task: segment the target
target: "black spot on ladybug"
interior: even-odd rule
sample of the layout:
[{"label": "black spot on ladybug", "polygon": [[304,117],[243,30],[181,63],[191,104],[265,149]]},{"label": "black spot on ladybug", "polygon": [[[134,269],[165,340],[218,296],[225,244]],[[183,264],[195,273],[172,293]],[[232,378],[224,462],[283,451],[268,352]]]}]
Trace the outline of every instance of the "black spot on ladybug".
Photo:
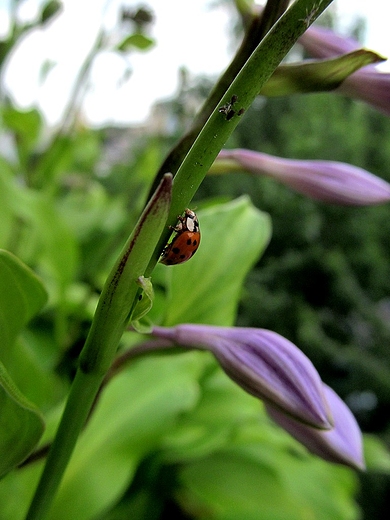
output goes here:
[{"label": "black spot on ladybug", "polygon": [[192,242],[190,237],[187,241],[187,245],[191,245]]},{"label": "black spot on ladybug", "polygon": [[173,253],[178,254],[180,253],[180,248],[176,247],[175,247],[172,249]]},{"label": "black spot on ladybug", "polygon": [[197,240],[195,240],[197,239],[193,240],[192,245],[195,246],[197,245]]},{"label": "black spot on ladybug", "polygon": [[180,257],[182,259],[184,259],[186,255],[185,254],[181,254]]}]

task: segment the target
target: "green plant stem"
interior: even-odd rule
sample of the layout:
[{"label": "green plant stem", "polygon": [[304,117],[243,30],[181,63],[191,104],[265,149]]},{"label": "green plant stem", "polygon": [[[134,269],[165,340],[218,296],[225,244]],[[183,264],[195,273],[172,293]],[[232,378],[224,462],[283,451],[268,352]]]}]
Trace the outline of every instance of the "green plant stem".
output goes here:
[{"label": "green plant stem", "polygon": [[[236,113],[229,121],[218,109],[231,100],[233,95],[238,97],[234,107],[237,112],[241,109],[245,111],[252,103],[279,64],[297,40],[333,0],[297,0],[278,20],[258,45],[235,78],[216,106],[182,162],[174,178],[171,208],[168,219],[168,224],[174,226],[177,220],[177,216],[181,215],[190,202],[218,154],[239,122],[241,117]],[[163,248],[167,242],[171,231],[167,228],[162,235],[146,272],[144,276],[150,276]]]},{"label": "green plant stem", "polygon": [[262,14],[255,14],[252,18],[249,26],[246,31],[242,42],[233,59],[226,70],[218,80],[193,122],[189,131],[174,147],[163,162],[150,189],[150,195],[155,189],[164,173],[168,171],[175,175],[181,163],[193,144],[197,136],[217,105],[223,94],[227,90],[234,79],[265,34],[265,30]]},{"label": "green plant stem", "polygon": [[166,175],[141,216],[131,236],[130,236],[108,278],[101,294],[88,337],[79,358],[79,365],[66,405],[63,415],[27,516],[26,520],[43,520],[49,509],[68,463],[77,440],[93,405],[101,384],[114,359],[119,342],[127,323],[131,310],[136,303],[139,290],[138,279],[144,272],[167,219],[171,198],[172,176]]},{"label": "green plant stem", "polygon": [[53,498],[61,480],[81,430],[84,425],[104,377],[102,374],[86,374],[79,369],[74,379],[68,399],[67,404],[56,435],[50,450],[48,456],[43,474],[38,486],[26,518],[26,520],[33,520],[43,519],[46,515],[51,505]]}]

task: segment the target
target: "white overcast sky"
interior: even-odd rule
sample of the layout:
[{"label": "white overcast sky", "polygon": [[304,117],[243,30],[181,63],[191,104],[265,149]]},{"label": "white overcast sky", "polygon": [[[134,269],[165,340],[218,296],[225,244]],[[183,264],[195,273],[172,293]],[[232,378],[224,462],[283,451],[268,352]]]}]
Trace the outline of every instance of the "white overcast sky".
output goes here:
[{"label": "white overcast sky", "polygon": [[[167,99],[176,92],[178,77],[178,68],[183,65],[193,74],[218,75],[228,64],[233,51],[228,31],[231,30],[229,13],[222,7],[215,7],[213,0],[140,0],[136,2],[128,0],[125,5],[132,7],[143,4],[151,7],[156,17],[150,34],[156,41],[155,47],[147,52],[131,54],[126,61],[116,54],[107,52],[99,58],[92,71],[91,85],[84,101],[84,116],[89,123],[95,125],[114,124],[136,124],[146,120],[151,104],[158,99]],[[124,4],[124,0],[63,0],[64,8],[63,13],[45,28],[36,30],[20,43],[8,65],[5,77],[5,86],[21,108],[37,106],[42,110],[49,124],[56,124],[60,119],[75,77],[83,60],[90,49],[103,19],[105,28],[115,27],[120,6]],[[362,15],[367,22],[366,46],[386,56],[390,56],[390,39],[388,35],[388,18],[384,0],[335,0],[331,7],[336,10],[342,27],[347,29],[355,15]],[[36,0],[24,0],[21,12],[25,18],[33,17],[40,2]],[[6,32],[6,18],[3,14],[12,0],[0,0],[0,34]],[[44,60],[52,61],[53,67],[44,82],[39,81]],[[132,71],[129,82],[123,81],[123,75],[126,65]]]}]

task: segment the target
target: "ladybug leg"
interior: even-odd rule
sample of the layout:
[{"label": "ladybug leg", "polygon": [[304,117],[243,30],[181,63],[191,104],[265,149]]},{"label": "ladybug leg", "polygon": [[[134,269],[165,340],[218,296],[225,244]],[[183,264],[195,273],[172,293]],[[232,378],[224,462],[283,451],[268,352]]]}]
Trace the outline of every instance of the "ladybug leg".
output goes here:
[{"label": "ladybug leg", "polygon": [[182,225],[180,224],[176,226],[168,226],[170,230],[175,231],[177,233],[181,231],[182,231]]},{"label": "ladybug leg", "polygon": [[182,231],[183,231],[183,223],[185,219],[184,217],[178,217],[179,223],[175,226],[170,226],[168,227],[178,233]]},{"label": "ladybug leg", "polygon": [[174,231],[177,233],[183,231],[183,223],[185,222],[186,218],[180,215],[177,218],[179,222],[178,223],[176,226],[168,226],[170,230]]}]

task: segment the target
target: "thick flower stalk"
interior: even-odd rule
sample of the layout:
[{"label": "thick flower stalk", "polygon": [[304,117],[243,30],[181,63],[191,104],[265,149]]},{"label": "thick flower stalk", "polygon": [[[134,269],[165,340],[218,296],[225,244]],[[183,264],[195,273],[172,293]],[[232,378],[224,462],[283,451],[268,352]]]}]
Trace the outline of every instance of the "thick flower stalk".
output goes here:
[{"label": "thick flower stalk", "polygon": [[343,464],[361,470],[365,467],[363,456],[362,439],[362,435],[359,427],[353,415],[349,409],[336,393],[326,385],[324,385],[324,391],[334,418],[334,428],[328,431],[321,430],[305,425],[282,413],[276,408],[269,404],[266,404],[266,409],[268,413],[277,424],[283,428],[304,445],[314,454],[328,461]]},{"label": "thick flower stalk", "polygon": [[216,173],[240,169],[244,170],[253,174],[270,176],[300,193],[319,201],[330,203],[355,206],[380,204],[390,201],[390,184],[378,177],[361,168],[340,162],[319,160],[295,160],[276,157],[266,154],[243,149],[221,150],[216,162],[210,172]]},{"label": "thick flower stalk", "polygon": [[265,329],[226,327],[218,327],[203,325],[183,324],[172,328],[154,327],[152,333],[159,338],[190,349],[210,350],[229,377],[250,394],[264,400],[269,415],[281,426],[312,452],[326,460],[360,469],[364,468],[361,432],[352,414],[343,402],[330,388],[323,384],[311,361],[292,343],[277,333]]},{"label": "thick flower stalk", "polygon": [[[387,115],[390,115],[390,73],[380,72],[373,66],[371,65],[357,71],[344,80],[340,86],[334,91],[365,101]],[[300,37],[299,42],[311,57],[322,59],[330,58],[351,52],[362,47],[360,43],[351,38],[345,38],[338,35],[331,30],[321,27],[314,26],[310,28]]]}]

